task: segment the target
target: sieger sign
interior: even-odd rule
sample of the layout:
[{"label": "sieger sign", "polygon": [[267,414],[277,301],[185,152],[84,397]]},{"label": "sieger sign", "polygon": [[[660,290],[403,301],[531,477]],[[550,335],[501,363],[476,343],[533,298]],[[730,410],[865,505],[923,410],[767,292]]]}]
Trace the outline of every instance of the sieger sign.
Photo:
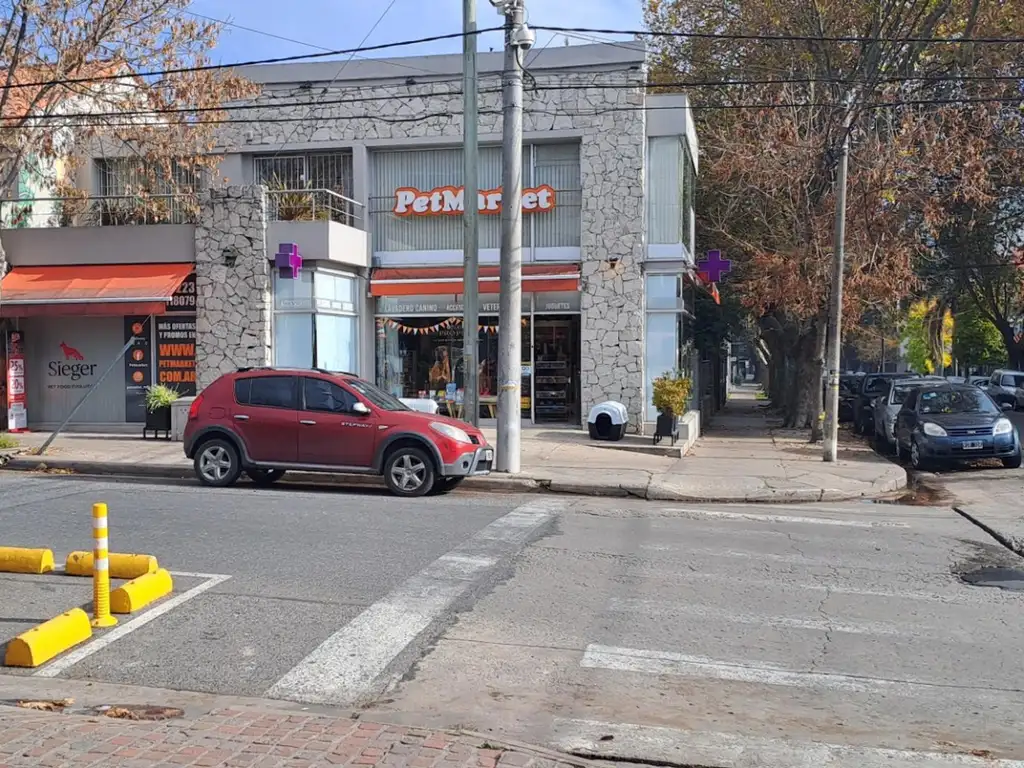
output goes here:
[{"label": "sieger sign", "polygon": [[[465,195],[463,187],[443,186],[425,192],[413,187],[399,187],[395,193],[395,200],[392,212],[399,217],[418,216],[461,216],[465,209]],[[557,193],[550,185],[542,185],[538,187],[523,189],[522,204],[523,214],[551,212],[557,205]],[[499,215],[502,209],[502,189],[496,189],[480,191],[478,195],[478,212],[483,215]]]}]

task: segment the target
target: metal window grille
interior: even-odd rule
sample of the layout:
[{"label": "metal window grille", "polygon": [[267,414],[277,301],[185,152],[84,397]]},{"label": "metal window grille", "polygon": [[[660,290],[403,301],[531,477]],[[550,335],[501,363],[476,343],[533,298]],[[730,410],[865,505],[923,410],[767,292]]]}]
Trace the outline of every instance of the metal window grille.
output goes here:
[{"label": "metal window grille", "polygon": [[[254,181],[276,191],[325,190],[347,198],[353,198],[353,160],[351,151],[326,152],[254,157]],[[344,202],[342,210],[331,212],[331,219],[352,226],[358,214],[350,202]]]},{"label": "metal window grille", "polygon": [[102,225],[131,224],[184,223],[192,220],[195,206],[195,193],[204,186],[203,173],[172,163],[170,179],[161,171],[147,166],[141,158],[106,158],[95,161],[98,178],[99,199],[93,203],[94,213]]}]

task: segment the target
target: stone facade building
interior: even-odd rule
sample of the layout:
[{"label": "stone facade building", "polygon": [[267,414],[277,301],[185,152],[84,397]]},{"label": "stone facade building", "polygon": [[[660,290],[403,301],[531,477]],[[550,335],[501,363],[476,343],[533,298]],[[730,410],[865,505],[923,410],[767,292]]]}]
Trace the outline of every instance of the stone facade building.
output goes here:
[{"label": "stone facade building", "polygon": [[[198,220],[165,223],[157,248],[140,249],[135,236],[106,234],[94,247],[79,247],[73,259],[119,260],[109,255],[121,247],[133,249],[122,261],[150,251],[159,262],[194,264],[195,383],[201,388],[222,372],[244,366],[281,365],[353,371],[400,397],[436,399],[443,411],[461,416],[462,388],[462,110],[460,55],[349,61],[339,74],[337,62],[270,65],[242,69],[241,74],[262,86],[262,94],[219,127],[217,153],[222,156],[216,188],[199,190]],[[648,94],[646,51],[637,44],[559,47],[530,52],[524,98],[523,419],[580,424],[596,402],[622,401],[637,432],[654,420],[650,381],[667,370],[696,371],[690,345],[694,255],[693,198],[697,168],[697,143],[685,94]],[[499,217],[501,205],[501,53],[479,56],[481,291],[479,349],[482,419],[495,416]],[[97,196],[118,196],[128,184],[124,157],[87,162],[82,183]],[[302,268],[288,277],[275,266],[275,249],[299,253]],[[14,259],[24,269],[41,255]]]}]

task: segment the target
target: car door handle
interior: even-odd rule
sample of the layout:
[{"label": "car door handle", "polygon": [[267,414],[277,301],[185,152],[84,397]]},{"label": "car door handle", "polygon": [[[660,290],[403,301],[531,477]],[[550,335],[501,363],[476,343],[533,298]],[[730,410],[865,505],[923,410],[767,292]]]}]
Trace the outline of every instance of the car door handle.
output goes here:
[{"label": "car door handle", "polygon": [[313,426],[317,424],[317,422],[312,420],[302,420],[301,419],[300,424],[308,426]]},{"label": "car door handle", "polygon": [[247,421],[251,418],[247,415],[236,415],[235,414],[234,419],[238,421]]}]

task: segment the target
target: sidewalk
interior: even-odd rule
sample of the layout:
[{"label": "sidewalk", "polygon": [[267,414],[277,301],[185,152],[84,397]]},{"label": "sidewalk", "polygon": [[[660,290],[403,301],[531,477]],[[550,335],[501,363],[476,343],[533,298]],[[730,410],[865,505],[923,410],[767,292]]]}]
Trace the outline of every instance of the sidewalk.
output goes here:
[{"label": "sidewalk", "polygon": [[[238,768],[341,766],[396,768],[563,768],[587,766],[590,762],[524,745],[505,744],[491,737],[380,724],[326,714],[318,714],[270,701],[252,700],[210,709],[199,696],[153,691],[154,695],[198,701],[201,711],[194,713],[183,707],[178,716],[163,720],[114,719],[74,701],[67,711],[39,711],[0,705],[0,766],[115,765],[121,768],[149,768],[153,766],[200,766]],[[103,703],[127,712],[142,713],[147,707],[117,699]],[[181,706],[155,700],[144,703],[155,708]],[[55,689],[60,681],[34,688]],[[129,692],[124,698],[138,698]]]},{"label": "sidewalk", "polygon": [[[621,443],[592,442],[583,430],[548,428],[523,430],[521,472],[518,476],[498,475],[470,479],[464,487],[471,490],[516,491],[545,491],[596,496],[636,497],[653,500],[689,502],[771,502],[832,501],[880,495],[902,489],[906,484],[905,470],[875,454],[869,447],[851,439],[840,446],[840,461],[832,465],[821,462],[821,445],[809,445],[804,431],[783,431],[770,426],[752,387],[744,387],[730,400],[725,409],[714,417],[712,428],[684,458],[663,444],[655,448],[650,438],[631,437]],[[184,457],[180,443],[143,439],[122,435],[67,434],[58,437],[44,457],[21,454],[11,457],[6,468],[173,478],[193,478],[191,463]],[[382,485],[380,478],[289,473],[285,478],[292,482],[340,485]],[[25,450],[40,446],[48,435],[36,433],[17,436]],[[494,430],[484,429],[489,442],[495,444]]]}]

